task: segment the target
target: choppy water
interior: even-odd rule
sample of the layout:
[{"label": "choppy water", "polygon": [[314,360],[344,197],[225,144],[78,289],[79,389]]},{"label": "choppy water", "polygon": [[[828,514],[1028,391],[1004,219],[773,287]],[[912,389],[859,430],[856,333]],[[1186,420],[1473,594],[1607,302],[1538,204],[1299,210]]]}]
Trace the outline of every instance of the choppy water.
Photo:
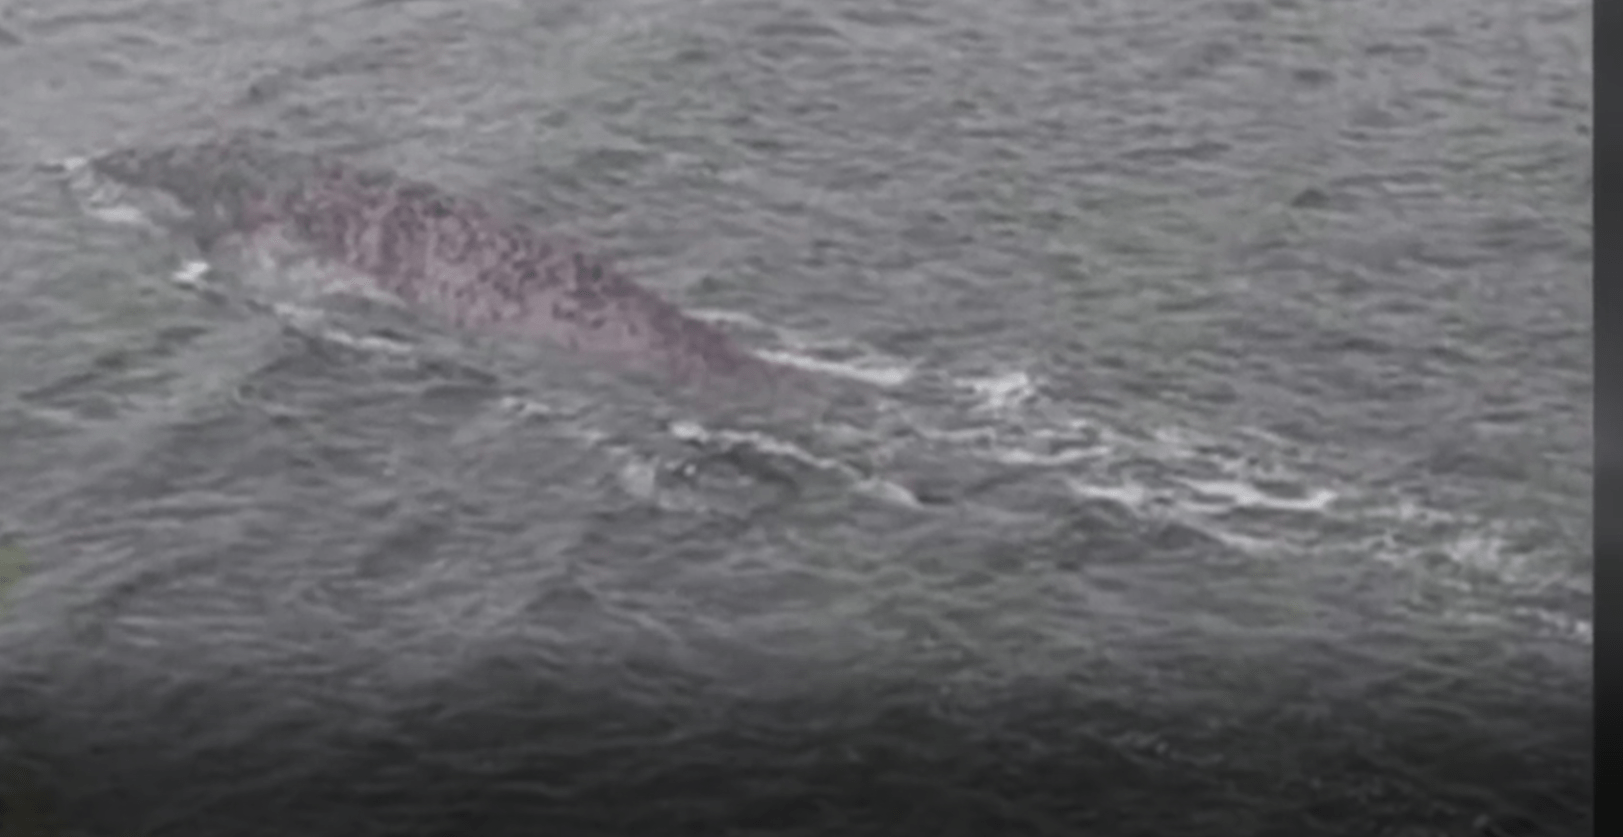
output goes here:
[{"label": "choppy water", "polygon": [[[437,2],[31,0],[0,6],[0,512],[9,597],[0,619],[0,763],[7,834],[393,835],[606,834],[1471,834],[1485,816],[1507,833],[1584,834],[1591,826],[1590,8],[1577,2],[1300,2],[969,0],[654,0]],[[78,217],[32,165],[53,156],[230,131],[274,132],[282,143],[409,171],[597,241],[643,284],[733,327],[760,352],[872,382],[830,413],[761,419],[580,367],[536,347],[478,344],[415,322],[389,323],[396,343],[325,333],[177,285],[171,244]]]}]

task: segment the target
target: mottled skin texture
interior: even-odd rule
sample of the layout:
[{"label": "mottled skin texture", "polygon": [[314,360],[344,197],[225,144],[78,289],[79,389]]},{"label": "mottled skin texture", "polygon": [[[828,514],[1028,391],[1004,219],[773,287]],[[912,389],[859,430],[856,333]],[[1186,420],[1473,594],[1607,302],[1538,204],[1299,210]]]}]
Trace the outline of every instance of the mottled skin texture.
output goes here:
[{"label": "mottled skin texture", "polygon": [[692,318],[566,240],[548,237],[441,188],[384,171],[354,168],[322,157],[281,152],[239,140],[183,146],[123,150],[92,159],[90,165],[109,181],[170,194],[192,214],[177,224],[207,249],[228,243],[252,245],[256,237],[295,242],[376,282],[377,290],[463,326],[543,338],[580,352],[611,357],[636,367],[655,368],[680,377],[774,377],[781,371],[747,353],[714,328]]}]

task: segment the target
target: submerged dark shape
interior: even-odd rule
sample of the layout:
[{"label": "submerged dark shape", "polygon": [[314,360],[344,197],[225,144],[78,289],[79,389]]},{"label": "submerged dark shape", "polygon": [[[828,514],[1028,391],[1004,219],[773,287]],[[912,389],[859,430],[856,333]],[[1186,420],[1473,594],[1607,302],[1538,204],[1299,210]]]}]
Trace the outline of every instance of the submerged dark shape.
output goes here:
[{"label": "submerged dark shape", "polygon": [[569,349],[683,377],[773,379],[787,371],[745,352],[719,330],[685,314],[569,240],[547,236],[464,197],[384,170],[353,167],[323,156],[280,151],[241,139],[185,145],[120,150],[90,159],[86,164],[98,177],[126,187],[160,194],[173,209],[157,220],[196,238],[205,251],[230,245],[269,250],[296,247],[362,275],[382,293],[462,326],[546,339]]}]

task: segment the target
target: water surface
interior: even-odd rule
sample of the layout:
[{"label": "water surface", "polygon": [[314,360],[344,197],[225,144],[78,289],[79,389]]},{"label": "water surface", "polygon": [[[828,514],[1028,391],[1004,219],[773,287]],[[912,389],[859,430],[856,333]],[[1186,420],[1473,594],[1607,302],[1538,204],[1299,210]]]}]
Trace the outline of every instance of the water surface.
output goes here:
[{"label": "water surface", "polygon": [[[607,2],[33,2],[0,10],[0,352],[0,527],[30,568],[0,620],[0,750],[13,825],[37,814],[83,834],[1272,834],[1468,834],[1482,815],[1556,834],[1588,833],[1592,806],[1589,7],[1576,2],[1054,2],[1043,0],[611,0]],[[175,242],[79,218],[33,164],[53,156],[233,132],[409,172],[598,243],[637,281],[732,328],[758,352],[867,379],[838,410],[764,418],[570,362],[539,346],[490,345],[380,312],[357,312],[332,336],[173,283]],[[376,315],[406,348],[364,342]]]}]

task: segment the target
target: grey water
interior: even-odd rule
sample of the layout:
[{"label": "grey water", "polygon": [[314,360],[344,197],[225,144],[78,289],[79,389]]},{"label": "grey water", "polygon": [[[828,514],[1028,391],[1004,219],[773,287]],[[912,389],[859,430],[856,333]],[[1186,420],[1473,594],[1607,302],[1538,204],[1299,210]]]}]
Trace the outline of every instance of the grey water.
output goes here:
[{"label": "grey water", "polygon": [[[1075,0],[279,0],[12,0],[0,4],[0,401],[0,835],[829,835],[1375,835],[1580,834],[1592,832],[1590,7],[1575,0]],[[330,332],[173,281],[186,257],[174,241],[79,215],[37,165],[55,157],[240,132],[437,182],[598,245],[638,282],[733,329],[754,350],[850,383],[849,409],[765,418],[571,362],[545,347],[495,344],[387,312],[352,311]]]}]

